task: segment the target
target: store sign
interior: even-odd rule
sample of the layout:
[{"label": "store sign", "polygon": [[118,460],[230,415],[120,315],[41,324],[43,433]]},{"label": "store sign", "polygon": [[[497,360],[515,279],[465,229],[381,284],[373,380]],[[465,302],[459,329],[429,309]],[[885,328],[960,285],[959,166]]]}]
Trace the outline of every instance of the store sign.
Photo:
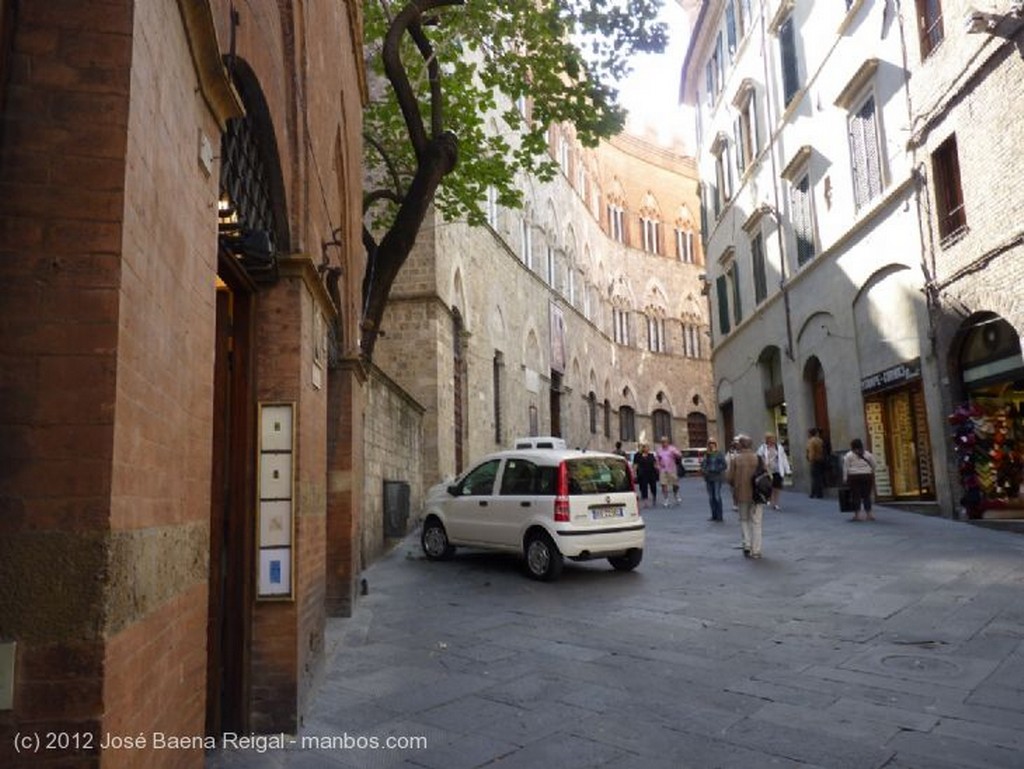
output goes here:
[{"label": "store sign", "polygon": [[877,373],[862,378],[861,383],[862,393],[868,394],[899,386],[921,378],[921,367],[920,358],[908,362],[899,364]]}]

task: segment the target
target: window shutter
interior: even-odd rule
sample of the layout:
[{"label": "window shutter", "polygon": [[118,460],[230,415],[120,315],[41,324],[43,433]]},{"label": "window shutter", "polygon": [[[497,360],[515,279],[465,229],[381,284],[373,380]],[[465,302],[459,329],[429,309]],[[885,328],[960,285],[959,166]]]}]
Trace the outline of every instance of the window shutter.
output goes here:
[{"label": "window shutter", "polygon": [[749,101],[749,117],[750,125],[749,129],[751,133],[755,156],[759,155],[761,148],[761,141],[758,123],[757,98],[757,92],[753,89]]},{"label": "window shutter", "polygon": [[719,319],[720,332],[724,335],[729,333],[730,329],[729,301],[728,292],[728,283],[725,275],[721,275],[716,278],[716,293],[718,301]]},{"label": "window shutter", "polygon": [[730,59],[732,59],[737,47],[737,35],[735,6],[734,2],[730,0],[726,8],[726,26],[727,32],[728,48],[730,55]]},{"label": "window shutter", "polygon": [[867,101],[862,109],[865,141],[866,176],[869,199],[873,199],[882,192],[882,183],[879,141],[876,119],[874,97]]},{"label": "window shutter", "polygon": [[742,177],[746,164],[745,151],[742,133],[742,123],[741,118],[737,118],[734,122],[733,126],[734,132],[734,141],[736,148],[736,167],[738,172],[738,176]]},{"label": "window shutter", "polygon": [[737,325],[741,322],[742,318],[741,298],[738,265],[734,261],[731,268],[733,284],[733,295],[734,311],[733,316],[734,320]]},{"label": "window shutter", "polygon": [[792,15],[780,25],[778,32],[781,52],[783,84],[784,88],[784,103],[788,106],[800,87],[795,42],[795,30]]},{"label": "window shutter", "polygon": [[815,252],[810,202],[809,177],[805,174],[792,188],[793,218],[793,224],[797,242],[797,250],[798,264],[802,265],[813,257]]}]

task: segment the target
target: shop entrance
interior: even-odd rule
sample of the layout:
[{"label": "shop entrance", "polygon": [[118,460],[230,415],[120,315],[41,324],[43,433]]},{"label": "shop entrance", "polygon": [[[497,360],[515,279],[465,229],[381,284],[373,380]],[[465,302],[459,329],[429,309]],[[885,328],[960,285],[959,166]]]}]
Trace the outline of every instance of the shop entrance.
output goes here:
[{"label": "shop entrance", "polygon": [[950,417],[961,484],[965,492],[961,501],[970,518],[1024,518],[1024,497],[1021,493],[1024,471],[1020,457],[1024,441],[1024,358],[1021,353],[1020,336],[1011,324],[993,313],[981,313],[966,321],[959,335],[960,343],[956,359],[959,365],[961,386],[966,399]]},{"label": "shop entrance", "polygon": [[866,442],[876,461],[876,490],[879,499],[910,500],[934,500],[935,492],[932,452],[927,420],[927,412],[921,380],[921,362],[919,358],[900,363],[862,378],[861,383],[867,431]]}]

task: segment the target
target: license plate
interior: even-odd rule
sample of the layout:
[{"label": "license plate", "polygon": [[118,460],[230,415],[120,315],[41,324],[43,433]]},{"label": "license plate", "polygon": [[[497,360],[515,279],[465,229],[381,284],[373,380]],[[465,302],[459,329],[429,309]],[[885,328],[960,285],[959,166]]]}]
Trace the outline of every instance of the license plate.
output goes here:
[{"label": "license plate", "polygon": [[620,517],[623,517],[624,512],[622,506],[616,507],[605,507],[592,509],[592,515],[595,520],[601,520]]}]

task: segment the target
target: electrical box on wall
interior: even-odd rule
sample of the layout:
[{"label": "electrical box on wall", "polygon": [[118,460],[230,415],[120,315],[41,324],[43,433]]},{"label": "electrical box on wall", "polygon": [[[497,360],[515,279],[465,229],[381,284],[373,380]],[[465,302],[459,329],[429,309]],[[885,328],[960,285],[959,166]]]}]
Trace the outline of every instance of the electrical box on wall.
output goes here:
[{"label": "electrical box on wall", "polygon": [[13,698],[16,642],[0,642],[0,710],[13,710]]}]

